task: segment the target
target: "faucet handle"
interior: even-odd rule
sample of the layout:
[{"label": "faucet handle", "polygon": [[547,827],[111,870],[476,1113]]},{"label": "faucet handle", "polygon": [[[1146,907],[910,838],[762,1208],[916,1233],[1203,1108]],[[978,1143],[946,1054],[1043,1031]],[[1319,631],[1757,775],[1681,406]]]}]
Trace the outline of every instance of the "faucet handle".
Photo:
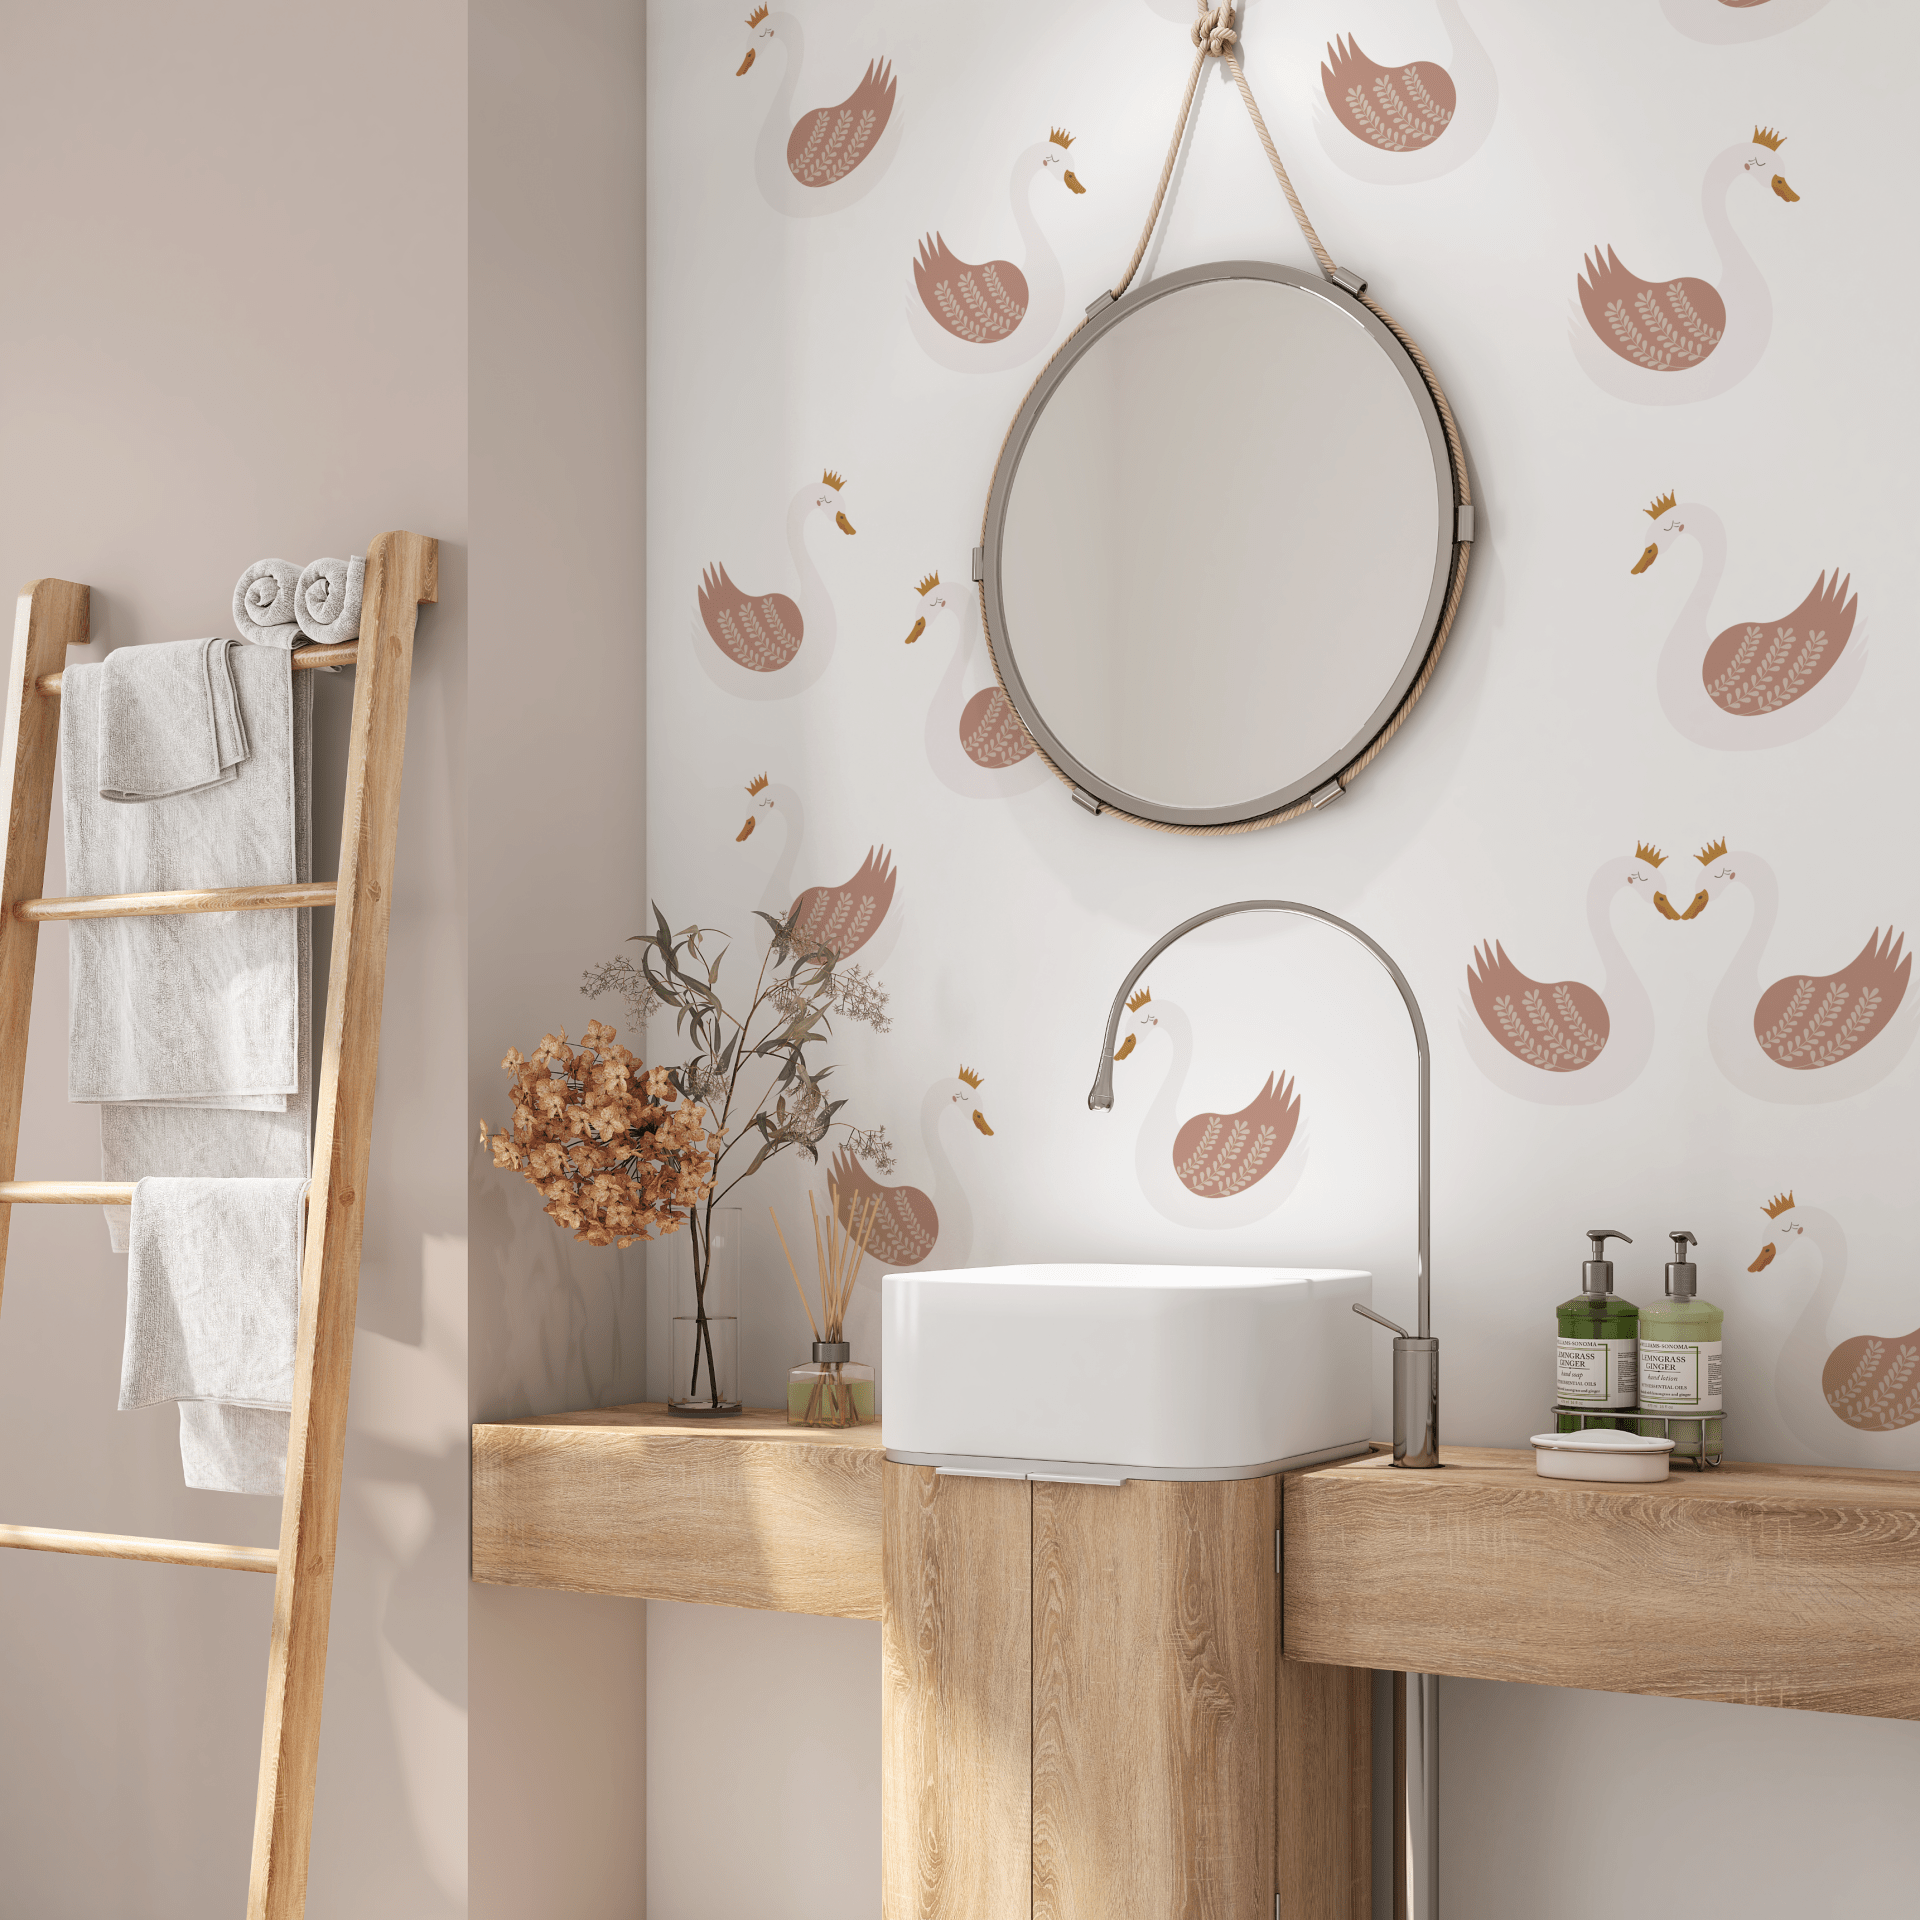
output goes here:
[{"label": "faucet handle", "polygon": [[1402,1327],[1362,1304],[1356,1302],[1351,1304],[1354,1312],[1382,1326],[1402,1339],[1410,1339],[1414,1337]]}]

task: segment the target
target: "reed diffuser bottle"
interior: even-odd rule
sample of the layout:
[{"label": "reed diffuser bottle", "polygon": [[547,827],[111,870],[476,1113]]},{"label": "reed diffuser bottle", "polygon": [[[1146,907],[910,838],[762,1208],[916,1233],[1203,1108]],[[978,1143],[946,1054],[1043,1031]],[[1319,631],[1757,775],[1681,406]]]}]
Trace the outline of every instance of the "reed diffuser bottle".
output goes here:
[{"label": "reed diffuser bottle", "polygon": [[839,1191],[829,1184],[829,1216],[824,1235],[813,1195],[808,1194],[815,1239],[821,1309],[818,1316],[797,1271],[774,1210],[769,1208],[814,1337],[810,1361],[790,1370],[787,1396],[789,1424],[835,1429],[871,1423],[874,1418],[874,1368],[852,1359],[844,1322],[878,1212],[878,1199],[870,1200],[864,1209],[850,1199],[843,1219]]}]

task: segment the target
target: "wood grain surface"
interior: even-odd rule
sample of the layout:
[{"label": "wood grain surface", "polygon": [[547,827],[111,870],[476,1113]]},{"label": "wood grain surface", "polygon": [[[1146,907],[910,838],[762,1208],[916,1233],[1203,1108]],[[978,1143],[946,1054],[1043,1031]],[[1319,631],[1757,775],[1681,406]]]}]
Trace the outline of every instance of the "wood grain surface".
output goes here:
[{"label": "wood grain surface", "polygon": [[1033,1487],[1033,1920],[1269,1920],[1274,1911],[1276,1479],[1201,1483],[1135,1481],[1118,1488],[1036,1482]]},{"label": "wood grain surface", "polygon": [[1283,1659],[1278,1662],[1276,1875],[1281,1915],[1290,1920],[1372,1920],[1372,1674],[1368,1670]]},{"label": "wood grain surface", "polygon": [[643,1405],[478,1425],[473,1430],[472,1576],[476,1581],[869,1619],[881,1617],[881,1445],[878,1426],[839,1430],[790,1427],[779,1411],[715,1421],[676,1419],[658,1406]]},{"label": "wood grain surface", "polygon": [[277,1573],[278,1555],[275,1549],[0,1524],[0,1547],[15,1548],[220,1569]]},{"label": "wood grain surface", "polygon": [[1540,1479],[1531,1452],[1444,1448],[1438,1472],[1397,1471],[1381,1457],[1285,1477],[1284,1652],[1299,1660],[1904,1718],[1920,1718],[1920,1473],[1738,1464],[1637,1487]]},{"label": "wood grain surface", "polygon": [[[367,551],[327,1000],[314,1114],[313,1149],[290,1426],[248,1902],[248,1920],[299,1920],[304,1912],[363,1227],[417,607],[438,599],[438,541],[408,531],[374,537]],[[388,1151],[400,1163],[409,1143],[396,1141]]]},{"label": "wood grain surface", "polygon": [[[55,579],[31,582],[19,595],[0,740],[0,785],[9,797],[0,862],[0,1180],[11,1181],[15,1173],[37,944],[37,927],[15,917],[12,909],[20,900],[38,896],[43,886],[57,752],[60,705],[33,690],[38,676],[62,668],[68,645],[85,645],[89,637],[90,593],[87,586]],[[10,1209],[0,1206],[0,1286],[3,1290]]]},{"label": "wood grain surface", "polygon": [[117,895],[29,898],[13,903],[12,912],[18,918],[29,923],[184,914],[283,910],[289,908],[333,907],[337,902],[334,882],[315,883],[279,883],[247,887],[161,891]]},{"label": "wood grain surface", "polygon": [[1025,1481],[937,1476],[932,1468],[886,1463],[884,1471],[886,1597],[883,1615],[882,1920],[1029,1920],[1031,1908],[1032,1683],[1030,1625],[1031,1494]]}]

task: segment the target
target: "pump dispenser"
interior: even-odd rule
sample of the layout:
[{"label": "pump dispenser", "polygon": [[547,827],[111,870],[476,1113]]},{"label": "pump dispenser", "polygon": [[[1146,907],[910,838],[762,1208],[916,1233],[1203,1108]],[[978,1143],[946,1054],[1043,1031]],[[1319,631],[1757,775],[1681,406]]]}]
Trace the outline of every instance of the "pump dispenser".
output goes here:
[{"label": "pump dispenser", "polygon": [[1724,1310],[1698,1298],[1698,1266],[1687,1256],[1698,1241],[1689,1230],[1670,1233],[1674,1257],[1665,1267],[1665,1301],[1646,1309],[1641,1317],[1641,1406],[1651,1411],[1685,1410],[1722,1411],[1722,1338]]},{"label": "pump dispenser", "polygon": [[1631,1237],[1613,1228],[1588,1230],[1590,1257],[1582,1266],[1582,1292],[1557,1307],[1556,1405],[1580,1409],[1632,1409],[1637,1405],[1640,1309],[1613,1293],[1614,1265],[1606,1256],[1606,1241],[1614,1238],[1631,1245]]}]

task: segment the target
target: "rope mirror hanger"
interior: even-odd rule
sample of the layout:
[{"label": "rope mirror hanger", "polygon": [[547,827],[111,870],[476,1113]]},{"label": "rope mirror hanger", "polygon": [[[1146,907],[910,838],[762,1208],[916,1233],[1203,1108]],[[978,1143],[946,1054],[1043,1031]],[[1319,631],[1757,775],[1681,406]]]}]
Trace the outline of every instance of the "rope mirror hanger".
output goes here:
[{"label": "rope mirror hanger", "polygon": [[[996,678],[1033,738],[1039,755],[1089,812],[1110,812],[1173,833],[1234,833],[1279,824],[1339,796],[1393,738],[1432,676],[1461,603],[1472,539],[1472,496],[1458,427],[1443,391],[1419,345],[1369,292],[1363,277],[1338,266],[1312,224],[1264,119],[1240,58],[1233,6],[1200,4],[1190,30],[1193,56],[1166,155],[1140,237],[1119,280],[1098,297],[1045,362],[1003,438],[986,509],[980,582],[983,625]],[[1157,818],[1128,804],[1124,788],[1097,794],[1039,713],[1012,655],[1000,594],[999,557],[1012,480],[1041,411],[1078,360],[1094,347],[1088,331],[1109,328],[1176,283],[1228,277],[1229,267],[1241,274],[1320,288],[1317,298],[1339,302],[1356,323],[1368,320],[1382,353],[1403,355],[1402,374],[1427,413],[1443,490],[1450,474],[1453,514],[1451,556],[1435,583],[1423,654],[1408,661],[1408,674],[1390,710],[1383,706],[1372,728],[1312,791],[1239,817],[1205,821]],[[1208,61],[1220,61],[1230,73],[1275,177],[1317,265],[1319,277],[1237,261],[1148,282],[1128,296],[1162,214]],[[1128,314],[1115,312],[1124,298]]]}]

